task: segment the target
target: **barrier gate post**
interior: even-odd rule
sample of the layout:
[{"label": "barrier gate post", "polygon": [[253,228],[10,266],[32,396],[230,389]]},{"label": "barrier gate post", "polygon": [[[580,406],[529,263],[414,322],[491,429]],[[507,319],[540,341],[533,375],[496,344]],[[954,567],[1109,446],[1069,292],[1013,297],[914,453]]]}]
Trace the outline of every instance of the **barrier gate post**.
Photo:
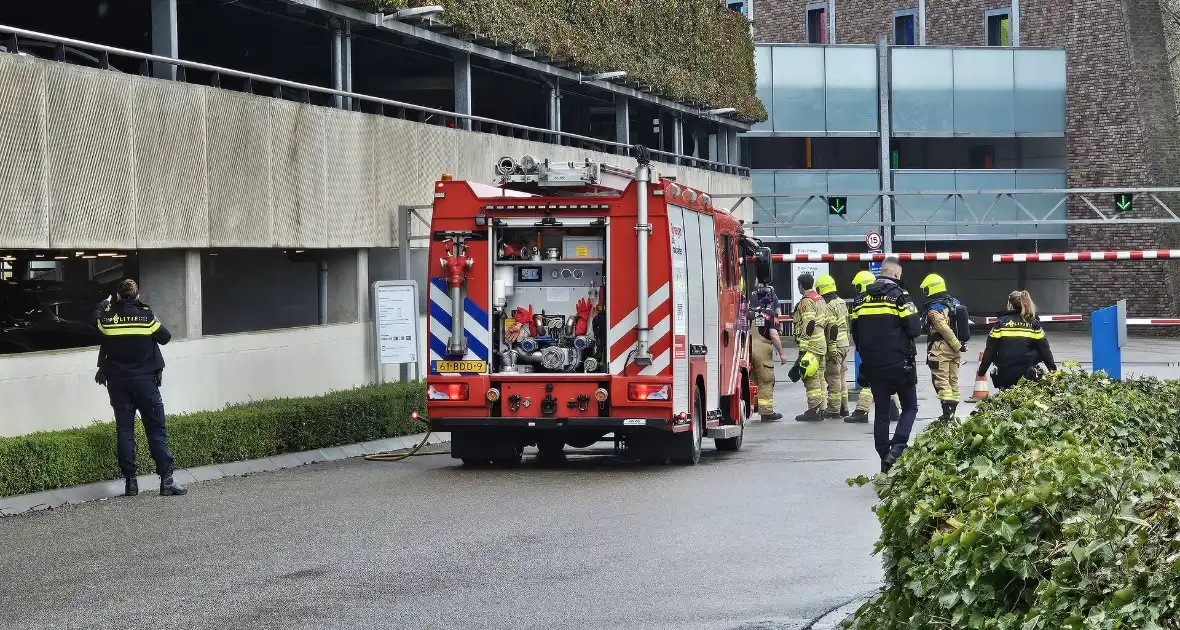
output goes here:
[{"label": "barrier gate post", "polygon": [[1091,318],[1092,338],[1092,367],[1094,371],[1104,370],[1111,378],[1121,379],[1121,348],[1126,345],[1126,301],[1124,298],[1112,306],[1094,311]]}]

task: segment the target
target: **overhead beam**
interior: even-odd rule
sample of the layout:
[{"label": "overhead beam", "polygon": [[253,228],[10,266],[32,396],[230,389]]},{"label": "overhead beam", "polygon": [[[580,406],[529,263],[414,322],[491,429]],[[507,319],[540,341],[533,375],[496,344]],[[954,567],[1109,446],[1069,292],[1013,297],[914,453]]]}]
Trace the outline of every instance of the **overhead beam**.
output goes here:
[{"label": "overhead beam", "polygon": [[673,111],[707,120],[742,131],[748,130],[750,126],[733,119],[708,114],[702,110],[644,92],[605,81],[590,80],[588,76],[510,53],[490,48],[445,35],[411,24],[395,20],[383,21],[379,14],[370,13],[329,0],[282,0],[288,3],[303,6],[369,25],[381,30],[389,31],[433,43],[450,49],[528,69],[557,78],[580,83],[645,102]]}]

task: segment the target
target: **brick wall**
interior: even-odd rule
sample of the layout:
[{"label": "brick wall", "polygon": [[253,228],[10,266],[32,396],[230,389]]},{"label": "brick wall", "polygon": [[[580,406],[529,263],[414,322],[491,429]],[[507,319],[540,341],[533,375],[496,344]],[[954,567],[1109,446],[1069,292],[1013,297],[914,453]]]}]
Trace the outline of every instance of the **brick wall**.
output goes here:
[{"label": "brick wall", "polygon": [[[1177,122],[1177,91],[1180,87],[1180,0],[1163,0],[1164,5],[1177,8],[1174,19],[1162,19],[1159,0],[1021,0],[1020,39],[1023,46],[1064,47],[1067,51],[1067,134],[1070,188],[1180,186],[1180,126]],[[1071,312],[1086,313],[1127,297],[1131,315],[1139,317],[1180,315],[1180,264],[1163,262],[1122,262],[1070,264],[1069,277]],[[985,43],[984,11],[1011,6],[1009,0],[926,0],[926,41],[927,45],[978,46]],[[1176,248],[1180,246],[1177,228],[1154,225],[1074,225],[1068,231],[1069,250]],[[873,43],[877,34],[892,35],[892,14],[895,9],[916,8],[916,0],[836,0],[836,38],[838,43]],[[756,37],[759,42],[803,42],[806,0],[755,0]],[[1136,199],[1136,216],[1165,216],[1143,197]],[[1070,203],[1071,218],[1094,218],[1082,202]],[[1107,195],[1090,199],[1102,209],[1114,205]],[[1179,214],[1180,199],[1164,198]]]}]

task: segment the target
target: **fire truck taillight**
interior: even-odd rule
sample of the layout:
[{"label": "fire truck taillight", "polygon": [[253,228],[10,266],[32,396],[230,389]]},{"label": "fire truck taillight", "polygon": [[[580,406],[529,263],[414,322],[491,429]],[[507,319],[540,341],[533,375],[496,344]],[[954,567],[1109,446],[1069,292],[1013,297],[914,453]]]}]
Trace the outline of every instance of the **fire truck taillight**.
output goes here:
[{"label": "fire truck taillight", "polygon": [[670,390],[670,386],[666,384],[633,383],[628,384],[628,398],[633,401],[664,401],[669,400]]},{"label": "fire truck taillight", "polygon": [[453,176],[449,173],[443,173],[441,176],[440,180],[443,181],[451,181],[453,180]]},{"label": "fire truck taillight", "polygon": [[469,394],[468,385],[465,383],[449,383],[451,384],[430,385],[428,388],[428,398],[431,400],[467,400]]},{"label": "fire truck taillight", "polygon": [[501,395],[499,390],[495,388],[491,388],[486,392],[486,397],[489,402],[495,402],[499,400]]},{"label": "fire truck taillight", "polygon": [[600,403],[605,402],[608,398],[609,395],[607,390],[603,388],[599,388],[595,391],[594,396],[595,400]]}]

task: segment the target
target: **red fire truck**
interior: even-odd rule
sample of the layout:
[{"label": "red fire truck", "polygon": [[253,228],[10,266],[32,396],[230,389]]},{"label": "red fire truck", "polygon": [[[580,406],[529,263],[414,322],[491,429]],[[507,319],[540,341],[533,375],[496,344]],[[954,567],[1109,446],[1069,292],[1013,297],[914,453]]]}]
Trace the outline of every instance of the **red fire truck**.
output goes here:
[{"label": "red fire truck", "polygon": [[641,146],[634,171],[595,162],[554,162],[527,157],[499,159],[493,186],[443,176],[435,188],[430,255],[428,346],[428,416],[432,431],[451,433],[451,455],[469,465],[520,463],[524,447],[536,445],[540,458],[562,457],[564,447],[586,448],[612,435],[617,450],[640,461],[697,464],[704,436],[713,438],[719,451],[739,450],[754,393],[749,372],[748,300],[742,288],[770,281],[769,251],[743,232],[743,224],[725,210],[713,206],[709,195],[653,173]]}]

